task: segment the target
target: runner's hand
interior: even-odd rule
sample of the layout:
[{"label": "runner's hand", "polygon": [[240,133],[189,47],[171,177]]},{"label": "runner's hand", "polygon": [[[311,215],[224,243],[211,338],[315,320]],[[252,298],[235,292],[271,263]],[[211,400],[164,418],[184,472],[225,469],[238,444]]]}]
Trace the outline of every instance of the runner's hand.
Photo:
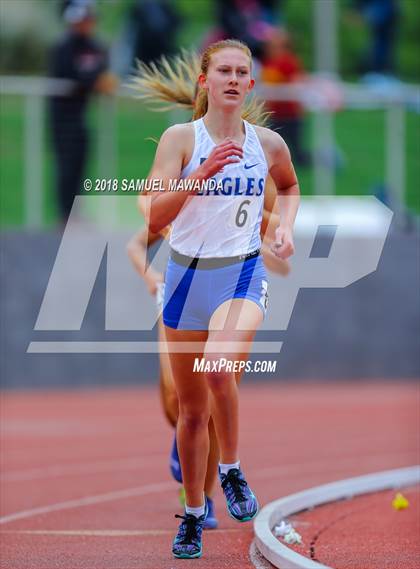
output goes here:
[{"label": "runner's hand", "polygon": [[214,147],[207,159],[203,162],[199,168],[203,174],[205,179],[210,178],[222,170],[224,166],[228,165],[228,164],[240,162],[243,157],[243,150],[241,146],[230,138],[226,138],[224,141]]},{"label": "runner's hand", "polygon": [[271,250],[275,255],[281,259],[286,259],[294,254],[295,249],[294,248],[292,230],[289,228],[285,228],[280,226],[276,229],[275,234],[275,239],[270,245]]},{"label": "runner's hand", "polygon": [[149,293],[153,296],[155,296],[157,291],[158,287],[159,284],[164,282],[164,278],[162,273],[153,272],[152,274],[147,273],[149,274],[144,275],[144,279]]}]

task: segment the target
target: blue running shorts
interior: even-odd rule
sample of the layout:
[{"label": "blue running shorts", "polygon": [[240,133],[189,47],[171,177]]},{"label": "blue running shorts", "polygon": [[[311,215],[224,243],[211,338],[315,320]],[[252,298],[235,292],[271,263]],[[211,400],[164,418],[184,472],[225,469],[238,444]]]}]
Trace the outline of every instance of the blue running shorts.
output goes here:
[{"label": "blue running shorts", "polygon": [[250,300],[256,303],[265,315],[268,300],[267,289],[267,279],[264,265],[259,251],[239,257],[229,258],[193,258],[182,255],[172,249],[166,272],[165,281],[163,316],[164,324],[169,327],[182,330],[207,330],[211,317],[217,308],[226,301],[236,298],[242,298]]}]

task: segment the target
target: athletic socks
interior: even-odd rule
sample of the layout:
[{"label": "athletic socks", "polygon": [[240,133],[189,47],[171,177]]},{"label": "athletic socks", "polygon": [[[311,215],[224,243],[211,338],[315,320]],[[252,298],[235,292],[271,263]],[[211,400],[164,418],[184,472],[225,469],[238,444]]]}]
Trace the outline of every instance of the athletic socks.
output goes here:
[{"label": "athletic socks", "polygon": [[[185,513],[188,514],[193,515],[197,518],[199,518],[205,514],[206,506],[205,501],[202,506],[198,507],[191,507],[186,504],[185,507]],[[220,474],[227,475],[231,469],[240,469],[240,461],[236,462],[231,464],[227,464],[219,463],[219,468]]]},{"label": "athletic socks", "polygon": [[227,464],[219,463],[219,470],[221,474],[223,474],[227,475],[230,469],[239,469],[240,467],[240,461],[236,461],[238,462],[231,464]]},{"label": "athletic socks", "polygon": [[193,515],[197,518],[202,517],[205,513],[205,502],[202,506],[198,507],[190,507],[187,505],[185,505],[185,513]]}]

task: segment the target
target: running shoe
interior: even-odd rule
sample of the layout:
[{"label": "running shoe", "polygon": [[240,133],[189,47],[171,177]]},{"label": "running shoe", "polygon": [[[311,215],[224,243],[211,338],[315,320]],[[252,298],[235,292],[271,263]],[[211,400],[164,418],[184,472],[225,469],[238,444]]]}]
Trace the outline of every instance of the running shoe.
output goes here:
[{"label": "running shoe", "polygon": [[240,522],[252,520],[258,512],[259,507],[257,499],[249,487],[240,469],[233,468],[229,470],[228,474],[222,474],[219,467],[219,476],[222,488],[226,499],[228,512],[231,517]]},{"label": "running shoe", "polygon": [[170,456],[170,467],[171,473],[173,477],[177,482],[182,483],[182,475],[180,462],[178,453],[176,435],[176,431],[175,433],[173,443]]},{"label": "running shoe", "polygon": [[215,515],[214,507],[214,503],[212,499],[208,497],[206,497],[208,509],[208,511],[206,519],[203,525],[203,529],[216,529],[218,526],[218,521]]},{"label": "running shoe", "polygon": [[179,527],[178,532],[173,542],[172,553],[177,558],[186,559],[202,557],[202,534],[203,528],[208,512],[208,504],[206,498],[206,511],[204,515],[198,518],[192,514],[176,515],[174,516],[182,520]]}]

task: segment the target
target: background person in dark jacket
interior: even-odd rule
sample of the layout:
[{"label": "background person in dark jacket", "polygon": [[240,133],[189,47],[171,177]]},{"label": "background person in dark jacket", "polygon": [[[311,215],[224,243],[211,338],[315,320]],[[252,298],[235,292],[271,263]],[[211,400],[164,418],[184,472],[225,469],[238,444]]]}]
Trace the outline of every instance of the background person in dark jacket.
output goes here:
[{"label": "background person in dark jacket", "polygon": [[53,147],[56,163],[57,190],[61,217],[65,221],[69,215],[75,195],[80,193],[88,153],[88,131],[86,125],[86,113],[89,96],[94,92],[109,94],[113,93],[117,84],[115,77],[108,71],[108,55],[106,50],[93,36],[95,21],[94,2],[90,0],[68,0],[63,3],[62,14],[68,28],[65,34],[51,50],[49,75],[54,78],[71,80],[75,83],[66,96],[50,96],[49,105],[49,115]]},{"label": "background person in dark jacket", "polygon": [[133,37],[133,43],[134,67],[136,58],[146,63],[159,59],[161,55],[170,55],[175,53],[176,49],[176,36],[181,20],[177,12],[176,3],[169,0],[137,0],[129,14]]},{"label": "background person in dark jacket", "polygon": [[370,32],[369,45],[368,49],[361,63],[361,73],[370,73],[395,74],[395,53],[397,41],[398,24],[400,19],[401,3],[397,0],[353,0],[352,5],[354,9],[358,11],[368,27]]}]

